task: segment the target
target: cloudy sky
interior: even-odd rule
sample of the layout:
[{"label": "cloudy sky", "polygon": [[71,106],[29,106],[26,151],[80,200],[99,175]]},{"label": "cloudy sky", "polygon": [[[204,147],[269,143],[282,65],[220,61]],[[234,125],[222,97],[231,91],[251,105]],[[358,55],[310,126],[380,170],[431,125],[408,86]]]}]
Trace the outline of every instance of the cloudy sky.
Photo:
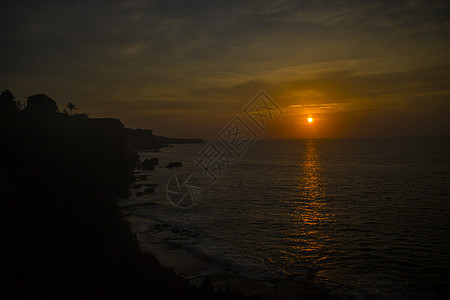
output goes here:
[{"label": "cloudy sky", "polygon": [[[10,89],[20,100],[31,94],[45,93],[55,100],[61,108],[70,101],[92,117],[119,117],[127,127],[152,129],[158,135],[211,138],[247,105],[260,90],[265,90],[284,111],[283,116],[269,124],[268,137],[282,138],[438,135],[450,135],[450,1],[222,1],[208,0],[186,1],[19,1],[0,4],[1,21],[0,76],[0,89]],[[312,124],[305,122],[308,116],[315,118]]]}]

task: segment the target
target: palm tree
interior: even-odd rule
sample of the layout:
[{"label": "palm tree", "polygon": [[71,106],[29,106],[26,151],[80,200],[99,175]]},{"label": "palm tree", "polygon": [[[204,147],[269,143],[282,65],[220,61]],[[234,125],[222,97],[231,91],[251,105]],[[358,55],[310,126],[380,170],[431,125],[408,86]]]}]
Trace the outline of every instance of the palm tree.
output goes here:
[{"label": "palm tree", "polygon": [[73,110],[77,109],[73,103],[69,102],[66,106],[66,108],[70,111],[70,115],[72,114],[72,110]]}]

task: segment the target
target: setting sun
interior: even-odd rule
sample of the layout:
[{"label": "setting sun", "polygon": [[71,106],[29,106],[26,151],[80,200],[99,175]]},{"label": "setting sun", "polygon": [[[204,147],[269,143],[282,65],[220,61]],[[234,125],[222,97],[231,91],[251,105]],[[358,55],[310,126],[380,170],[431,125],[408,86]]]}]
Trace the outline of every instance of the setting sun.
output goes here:
[{"label": "setting sun", "polygon": [[313,122],[313,118],[311,117],[310,117],[307,119],[309,123],[312,123]]}]

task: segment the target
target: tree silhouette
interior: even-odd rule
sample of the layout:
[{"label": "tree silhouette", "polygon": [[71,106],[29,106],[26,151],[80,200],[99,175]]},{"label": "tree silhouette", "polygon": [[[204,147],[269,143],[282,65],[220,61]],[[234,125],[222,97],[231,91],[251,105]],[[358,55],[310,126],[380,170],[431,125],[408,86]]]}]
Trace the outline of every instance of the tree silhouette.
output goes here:
[{"label": "tree silhouette", "polygon": [[66,106],[66,107],[69,111],[70,113],[68,114],[72,115],[72,111],[76,109],[77,109],[73,103],[69,102]]},{"label": "tree silhouette", "polygon": [[29,113],[50,114],[58,112],[58,107],[55,101],[46,95],[44,94],[36,94],[31,96],[27,97],[27,105],[23,111]]},{"label": "tree silhouette", "polygon": [[5,89],[0,95],[0,110],[2,111],[9,112],[16,111],[18,110],[18,106],[16,101],[15,100],[15,96],[9,90]]}]

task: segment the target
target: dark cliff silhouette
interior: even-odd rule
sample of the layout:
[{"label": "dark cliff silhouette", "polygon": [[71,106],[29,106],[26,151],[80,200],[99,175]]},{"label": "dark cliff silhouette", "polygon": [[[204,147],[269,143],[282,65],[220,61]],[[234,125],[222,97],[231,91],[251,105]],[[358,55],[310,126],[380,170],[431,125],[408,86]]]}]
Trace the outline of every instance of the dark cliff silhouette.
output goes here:
[{"label": "dark cliff silhouette", "polygon": [[26,113],[35,114],[52,114],[58,112],[58,108],[56,102],[45,94],[34,94],[36,95],[29,96],[27,99],[27,104],[23,111]]},{"label": "dark cliff silhouette", "polygon": [[13,114],[19,110],[19,106],[15,100],[15,96],[8,90],[4,90],[0,95],[0,113],[3,117],[7,117],[12,114]]},{"label": "dark cliff silhouette", "polygon": [[[198,298],[200,292],[172,271],[161,266],[153,256],[140,253],[135,239],[115,202],[115,196],[126,197],[134,178],[133,171],[137,157],[130,149],[126,129],[118,119],[92,119],[83,114],[70,115],[59,112],[55,102],[47,96],[40,94],[28,97],[27,106],[21,111],[10,91],[4,91],[0,96],[0,138],[2,151],[0,157],[0,257],[2,278],[7,278],[2,284],[0,295],[2,299],[17,298],[156,298],[160,299],[183,298]],[[205,297],[232,298],[240,295],[211,292]]]},{"label": "dark cliff silhouette", "polygon": [[200,143],[204,143],[203,139],[174,138],[153,135],[152,130],[138,129],[134,129],[126,128],[130,148],[138,150],[148,150],[159,151],[160,148],[167,147],[172,144],[181,144]]}]

